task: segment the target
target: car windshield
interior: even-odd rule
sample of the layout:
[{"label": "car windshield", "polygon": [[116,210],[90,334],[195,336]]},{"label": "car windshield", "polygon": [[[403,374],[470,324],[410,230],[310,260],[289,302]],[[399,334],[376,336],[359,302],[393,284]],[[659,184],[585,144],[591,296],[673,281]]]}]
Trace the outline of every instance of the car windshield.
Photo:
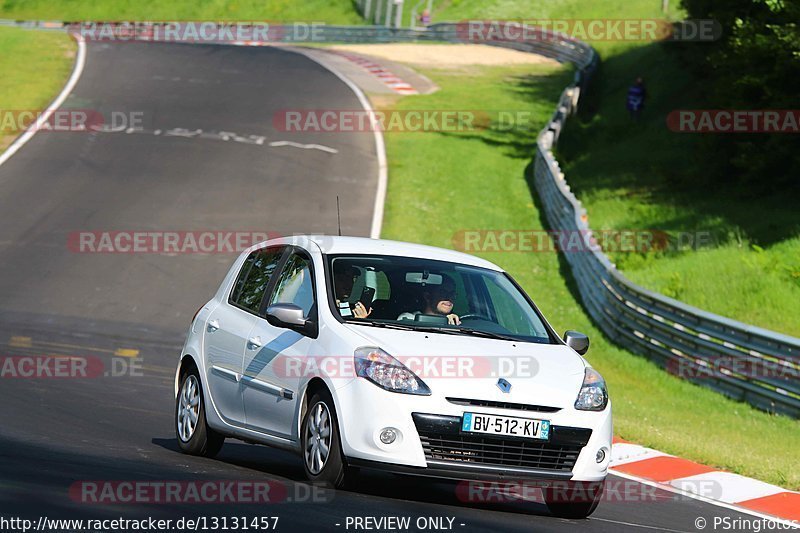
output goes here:
[{"label": "car windshield", "polygon": [[346,322],[376,327],[416,330],[543,343],[554,343],[539,313],[505,273],[477,267],[442,261],[406,257],[379,255],[328,255],[327,259],[329,276],[328,283],[333,311]]}]

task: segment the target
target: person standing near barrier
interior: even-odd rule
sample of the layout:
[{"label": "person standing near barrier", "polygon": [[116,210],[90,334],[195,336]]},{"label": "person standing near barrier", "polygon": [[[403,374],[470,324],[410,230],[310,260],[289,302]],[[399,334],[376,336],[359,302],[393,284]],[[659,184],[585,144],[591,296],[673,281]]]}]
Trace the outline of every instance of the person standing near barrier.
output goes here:
[{"label": "person standing near barrier", "polygon": [[422,25],[420,26],[426,27],[430,25],[431,19],[430,13],[428,9],[424,9],[422,13],[418,18],[418,22]]},{"label": "person standing near barrier", "polygon": [[633,85],[628,89],[627,98],[627,108],[633,120],[638,120],[645,102],[646,94],[646,90],[643,79],[644,78],[638,77]]}]

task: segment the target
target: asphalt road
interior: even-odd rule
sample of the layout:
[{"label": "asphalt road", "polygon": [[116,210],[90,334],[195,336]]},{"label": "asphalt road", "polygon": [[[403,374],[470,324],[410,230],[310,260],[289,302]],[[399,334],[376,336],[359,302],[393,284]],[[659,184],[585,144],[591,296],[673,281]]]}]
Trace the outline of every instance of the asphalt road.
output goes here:
[{"label": "asphalt road", "polygon": [[[300,108],[361,109],[355,95],[342,81],[306,57],[276,49],[168,44],[93,44],[89,45],[86,68],[66,107],[141,114],[142,124],[130,132],[39,133],[0,169],[0,355],[71,354],[100,360],[101,374],[93,379],[0,379],[0,516],[64,518],[279,516],[279,531],[348,531],[348,517],[410,517],[413,532],[419,517],[451,518],[454,531],[696,531],[695,518],[744,515],[659,491],[654,501],[607,501],[589,520],[563,520],[549,516],[544,506],[533,503],[483,503],[462,501],[456,485],[377,474],[364,475],[358,491],[309,490],[298,458],[285,452],[229,440],[215,461],[180,455],[174,438],[172,376],[185,330],[195,310],[208,299],[236,254],[78,254],[67,245],[71,234],[82,231],[153,231],[220,230],[335,233],[337,193],[341,196],[343,233],[368,236],[377,182],[377,163],[373,136],[365,133],[303,134],[276,131],[271,118],[277,110]],[[79,489],[88,481],[176,481],[224,480],[270,481],[276,501],[269,504],[199,504],[87,503]],[[336,151],[268,145],[282,140],[323,146]]]}]

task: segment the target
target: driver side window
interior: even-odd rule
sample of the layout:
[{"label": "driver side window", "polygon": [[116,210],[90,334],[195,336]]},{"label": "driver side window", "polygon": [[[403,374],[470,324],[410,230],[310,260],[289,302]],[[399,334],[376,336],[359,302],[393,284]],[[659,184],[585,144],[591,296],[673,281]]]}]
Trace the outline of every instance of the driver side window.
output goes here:
[{"label": "driver side window", "polygon": [[315,301],[312,277],[311,259],[295,251],[288,259],[276,283],[275,287],[268,305],[279,303],[293,303],[303,310],[304,316],[308,318],[314,308]]}]

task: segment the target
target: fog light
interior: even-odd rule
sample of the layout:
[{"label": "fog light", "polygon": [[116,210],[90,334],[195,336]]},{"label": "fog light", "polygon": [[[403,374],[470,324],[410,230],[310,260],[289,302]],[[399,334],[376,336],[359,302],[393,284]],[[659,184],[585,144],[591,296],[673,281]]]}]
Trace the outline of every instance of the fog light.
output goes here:
[{"label": "fog light", "polygon": [[391,444],[396,440],[397,436],[397,432],[392,428],[386,428],[381,431],[379,438],[383,444]]},{"label": "fog light", "polygon": [[605,460],[606,456],[606,448],[602,448],[598,450],[596,457],[596,461],[597,463],[601,463]]}]

